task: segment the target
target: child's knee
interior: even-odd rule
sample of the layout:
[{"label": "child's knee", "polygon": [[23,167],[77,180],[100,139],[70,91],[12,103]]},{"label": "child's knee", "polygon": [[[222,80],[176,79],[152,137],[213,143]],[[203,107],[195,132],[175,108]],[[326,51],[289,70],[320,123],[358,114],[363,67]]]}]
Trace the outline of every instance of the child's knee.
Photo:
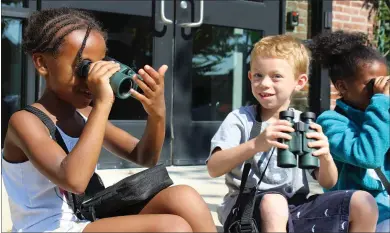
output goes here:
[{"label": "child's knee", "polygon": [[351,214],[355,213],[359,213],[360,216],[366,216],[364,217],[369,218],[371,217],[377,219],[378,217],[378,208],[375,200],[373,196],[369,193],[365,191],[355,191],[352,195],[350,205],[350,212]]},{"label": "child's knee", "polygon": [[157,224],[159,225],[156,230],[156,231],[171,232],[192,232],[192,229],[188,222],[183,218],[179,216],[175,215],[171,215],[170,217],[169,215],[169,220],[164,223]]},{"label": "child's knee", "polygon": [[279,215],[288,217],[288,205],[287,201],[285,197],[279,194],[265,194],[262,198],[260,204],[260,213],[266,213],[271,214],[273,213]]}]

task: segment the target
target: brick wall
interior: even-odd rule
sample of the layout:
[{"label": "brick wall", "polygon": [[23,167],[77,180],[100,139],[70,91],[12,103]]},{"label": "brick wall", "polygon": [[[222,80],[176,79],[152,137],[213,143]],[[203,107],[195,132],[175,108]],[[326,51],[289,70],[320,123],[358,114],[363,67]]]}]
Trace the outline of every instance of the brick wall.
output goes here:
[{"label": "brick wall", "polygon": [[[355,0],[351,1],[344,0],[334,1],[333,2],[333,18],[332,27],[333,31],[339,30],[350,31],[359,31],[365,33],[367,33],[370,39],[373,39],[374,16],[372,16],[370,20],[368,20],[369,10],[362,7],[364,1],[359,0]],[[331,84],[331,108],[333,109],[335,105],[335,99],[339,98],[337,90]]]}]

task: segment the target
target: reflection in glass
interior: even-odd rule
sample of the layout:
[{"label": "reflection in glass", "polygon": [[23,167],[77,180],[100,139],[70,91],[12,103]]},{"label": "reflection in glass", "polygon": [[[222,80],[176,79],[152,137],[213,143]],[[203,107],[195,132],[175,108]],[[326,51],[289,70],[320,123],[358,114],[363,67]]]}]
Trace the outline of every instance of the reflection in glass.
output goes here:
[{"label": "reflection in glass", "polygon": [[254,99],[251,94],[250,87],[247,77],[247,73],[249,69],[250,53],[253,46],[262,36],[262,32],[236,28],[220,27],[209,25],[202,25],[196,32],[194,37],[192,67],[192,120],[199,121],[219,121],[224,119],[230,111],[244,105],[253,103]]},{"label": "reflection in glass", "polygon": [[1,134],[2,147],[10,116],[15,112],[20,109],[21,105],[22,87],[22,51],[21,46],[22,28],[22,24],[21,20],[8,18],[2,18],[1,23],[2,32],[1,33],[1,47],[2,49],[1,70]]},{"label": "reflection in glass", "polygon": [[[108,35],[107,45],[108,51],[107,55],[127,65],[137,72],[142,67],[147,64],[152,65],[153,35],[153,25],[150,17],[146,17],[130,15],[125,15],[110,13],[94,12],[95,17],[101,22]],[[147,114],[138,100],[130,97],[130,98],[123,100],[116,98],[109,117],[110,120],[146,120]]]},{"label": "reflection in glass", "polygon": [[1,0],[1,4],[2,6],[15,7],[22,8],[23,6],[23,0]]}]

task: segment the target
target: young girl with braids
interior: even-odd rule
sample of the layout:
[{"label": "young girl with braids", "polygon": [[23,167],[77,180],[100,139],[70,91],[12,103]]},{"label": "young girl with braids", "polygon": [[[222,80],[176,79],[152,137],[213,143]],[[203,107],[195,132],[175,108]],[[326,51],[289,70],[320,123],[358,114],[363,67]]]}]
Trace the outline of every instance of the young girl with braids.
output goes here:
[{"label": "young girl with braids", "polygon": [[329,69],[329,75],[333,84],[340,94],[341,98],[336,101],[338,111],[327,111],[318,116],[318,121],[329,140],[331,153],[335,159],[339,174],[339,179],[334,189],[339,190],[355,189],[367,191],[375,197],[379,211],[377,231],[382,232],[390,232],[390,198],[375,169],[379,167],[388,181],[390,177],[390,157],[388,152],[390,145],[390,116],[389,112],[390,102],[389,91],[390,85],[386,61],[380,53],[367,45],[367,39],[365,35],[360,33],[349,33],[338,31],[331,33],[325,33],[314,38],[311,47],[314,58]]},{"label": "young girl with braids", "polygon": [[[61,147],[51,138],[48,130],[42,122],[33,114],[24,110],[15,113],[10,119],[4,147],[2,163],[2,173],[9,200],[14,231],[22,232],[65,231],[82,232],[147,232],[174,232],[211,232],[216,231],[211,215],[205,202],[195,190],[187,186],[176,186],[165,189],[159,193],[141,208],[133,211],[134,215],[107,218],[91,222],[78,220],[70,207],[63,201],[65,197],[58,196],[60,189],[75,193],[83,193],[95,169],[102,146],[125,159],[147,167],[155,165],[159,159],[165,135],[164,75],[167,69],[166,65],[161,66],[157,71],[147,65],[138,71],[144,82],[134,79],[144,93],[130,90],[134,97],[141,102],[148,116],[145,132],[140,140],[110,123],[108,117],[114,101],[114,96],[108,80],[119,69],[119,64],[109,61],[103,61],[107,50],[105,40],[106,36],[99,24],[87,13],[66,8],[44,10],[36,13],[30,17],[24,34],[23,45],[26,52],[31,54],[37,71],[46,81],[46,88],[41,98],[32,106],[44,112],[56,125],[70,152],[68,156]],[[92,60],[87,79],[82,79],[74,73],[82,58]],[[88,107],[93,99],[95,107]]]}]

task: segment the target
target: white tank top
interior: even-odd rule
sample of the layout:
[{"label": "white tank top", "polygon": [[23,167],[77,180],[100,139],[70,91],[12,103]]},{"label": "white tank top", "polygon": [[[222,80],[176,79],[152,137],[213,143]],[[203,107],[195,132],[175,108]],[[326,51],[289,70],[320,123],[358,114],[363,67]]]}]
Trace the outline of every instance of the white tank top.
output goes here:
[{"label": "white tank top", "polygon": [[[28,231],[40,232],[47,231],[53,231],[61,229],[68,229],[72,223],[80,222],[74,214],[72,209],[66,201],[64,193],[53,183],[49,179],[43,175],[28,161],[21,163],[9,163],[2,157],[2,175],[4,183],[8,196],[12,223],[13,223],[13,231],[23,232]],[[69,151],[73,149],[79,138],[73,138],[65,134],[61,129],[57,127],[58,128]]]}]

